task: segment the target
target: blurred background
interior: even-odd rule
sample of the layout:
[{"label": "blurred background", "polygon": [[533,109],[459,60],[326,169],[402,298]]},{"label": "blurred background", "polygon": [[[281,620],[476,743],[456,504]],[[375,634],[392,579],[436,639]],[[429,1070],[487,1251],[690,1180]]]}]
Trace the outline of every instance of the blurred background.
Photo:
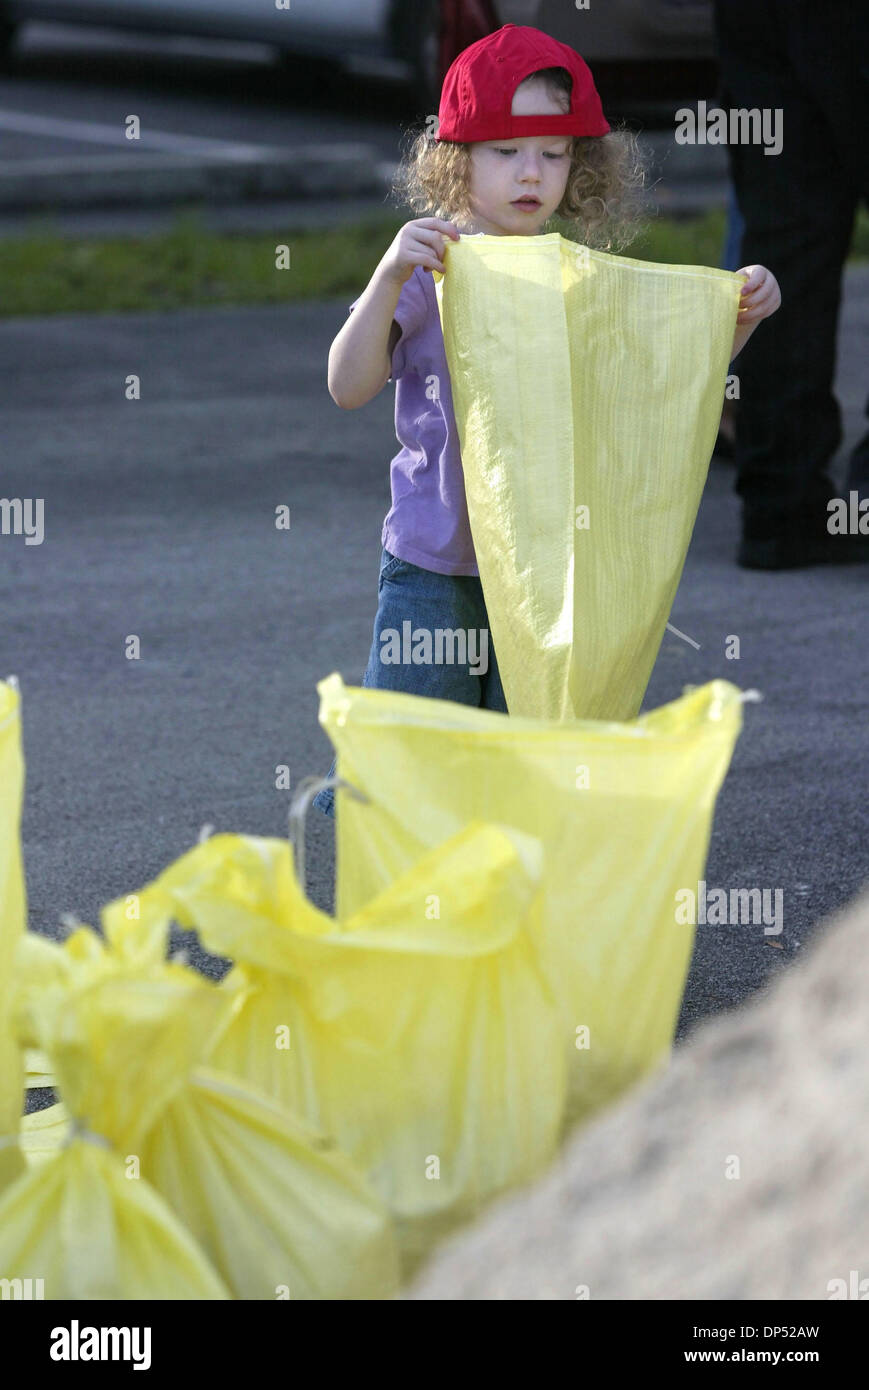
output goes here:
[{"label": "blurred background", "polygon": [[[5,253],[9,274],[0,314],[164,304],[264,302],[353,289],[359,283],[359,248],[370,271],[386,232],[406,219],[385,198],[402,134],[437,109],[441,78],[458,51],[504,22],[535,25],[577,48],[591,65],[611,124],[626,122],[639,136],[651,163],[649,231],[628,253],[648,259],[706,263],[734,269],[738,263],[738,225],[730,205],[726,149],[719,145],[674,143],[675,111],[702,101],[715,105],[718,76],[711,0],[616,0],[582,9],[561,0],[294,0],[284,8],[263,0],[0,0],[0,237],[39,237],[37,275],[24,248]],[[353,224],[353,236],[335,235],[328,243],[299,241],[293,276],[276,276],[238,242],[203,239],[202,231],[320,230]],[[104,239],[170,232],[152,243],[147,285],[122,249],[82,245],[72,258],[51,236]],[[869,253],[866,212],[860,212],[853,253]]]},{"label": "blurred background", "polygon": [[[674,144],[674,111],[701,99],[714,102],[717,77],[712,10],[709,0],[613,0],[583,10],[559,0],[295,0],[284,10],[267,0],[4,0],[0,4],[0,231],[107,237],[175,229],[181,238],[169,255],[175,265],[185,264],[183,229],[195,225],[235,231],[277,227],[324,228],[391,211],[384,199],[402,131],[437,109],[441,77],[460,49],[504,22],[535,25],[576,47],[591,65],[609,118],[640,132],[654,165],[653,205],[684,222],[659,241],[657,224],[631,254],[717,264],[724,244],[727,197],[727,152],[722,146]],[[211,247],[207,278],[159,273],[160,245],[147,293],[132,268],[112,276],[108,250],[91,263],[83,250],[72,277],[53,263],[51,303],[20,261],[0,313],[88,308],[95,293],[103,308],[131,308],[142,302],[247,302],[355,287],[359,271],[344,275],[342,238],[336,238],[326,270],[310,266],[303,255],[293,276],[258,278],[230,256],[231,248]],[[137,139],[127,138],[131,114],[141,122]]]}]

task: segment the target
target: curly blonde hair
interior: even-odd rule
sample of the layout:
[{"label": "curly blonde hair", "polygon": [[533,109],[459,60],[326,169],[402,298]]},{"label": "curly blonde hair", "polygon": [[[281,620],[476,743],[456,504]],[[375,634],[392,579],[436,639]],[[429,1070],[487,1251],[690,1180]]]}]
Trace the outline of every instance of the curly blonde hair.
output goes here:
[{"label": "curly blonde hair", "polygon": [[[636,136],[623,126],[603,136],[571,137],[570,169],[563,198],[547,226],[558,220],[565,236],[607,253],[625,249],[639,234],[644,225],[647,160],[638,147]],[[471,158],[470,143],[438,142],[428,130],[410,132],[392,184],[393,198],[411,207],[417,216],[465,219],[471,216],[469,204]],[[547,68],[531,74],[523,83],[542,79],[550,93],[568,109],[573,80],[565,68]]]}]

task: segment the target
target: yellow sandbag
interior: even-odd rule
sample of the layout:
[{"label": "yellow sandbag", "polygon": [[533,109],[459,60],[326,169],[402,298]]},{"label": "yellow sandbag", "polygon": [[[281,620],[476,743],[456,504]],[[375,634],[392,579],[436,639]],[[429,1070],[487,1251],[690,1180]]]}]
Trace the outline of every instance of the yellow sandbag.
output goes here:
[{"label": "yellow sandbag", "polygon": [[[143,1138],[208,1050],[225,1020],[228,1002],[212,984],[186,968],[170,964],[134,972],[114,957],[91,929],[82,926],[60,947],[27,934],[21,945],[17,1011],[19,1035],[24,1045],[42,1048],[51,1062],[59,1095],[72,1116],[85,1122],[88,1129],[104,1137],[116,1151],[137,1153]],[[59,963],[55,971],[38,981],[31,969],[36,947],[47,962],[50,951]]]},{"label": "yellow sandbag", "polygon": [[633,718],[639,711],[680,578],[717,432],[742,282],[736,274],[700,266],[659,265],[591,250],[553,234],[534,237],[471,236],[446,246],[446,275],[435,275],[459,436],[470,525],[507,705],[511,714],[552,720]]},{"label": "yellow sandbag", "polygon": [[50,1160],[36,1165],[0,1196],[0,1266],[6,1279],[41,1279],[41,1296],[48,1300],[135,1299],[228,1299],[230,1294],[191,1237],[158,1194],[143,1180],[131,1181],[122,1157],[90,1139],[75,1139]]},{"label": "yellow sandbag", "polygon": [[52,1087],[54,1083],[54,1078],[51,1072],[44,1054],[39,1049],[29,1048],[24,1051],[25,1089]]},{"label": "yellow sandbag", "polygon": [[337,672],[319,683],[320,720],[336,749],[338,774],[369,798],[365,803],[338,789],[336,831],[336,907],[343,921],[435,844],[473,820],[490,818],[539,837],[544,849],[541,959],[561,1010],[561,1048],[568,1058],[570,1119],[591,1112],[663,1059],[672,1042],[695,932],[676,918],[679,889],[695,889],[702,876],[714,803],[741,725],[741,693],[730,683],[716,680],[630,723],[581,721],[566,725],[518,718],[458,704],[377,689],[345,687]]},{"label": "yellow sandbag", "polygon": [[157,979],[112,979],[113,963],[95,935],[83,927],[62,947],[27,932],[16,951],[13,1002],[19,1042],[44,1054],[77,1121],[72,1125],[65,1105],[22,1118],[22,1148],[29,1158],[30,1169],[0,1196],[0,1267],[9,1278],[41,1278],[45,1299],[227,1299],[231,1293],[163,1199],[139,1173],[132,1182],[128,1161],[137,1155],[123,1140],[136,1141],[140,1117],[151,1117],[161,1082],[174,1088],[173,1068],[154,1046],[168,1001],[174,1004],[176,1027],[170,1017],[164,1041],[183,1080],[185,1062],[184,1037],[208,1036],[225,1007],[215,990],[194,984],[172,966],[162,993]]},{"label": "yellow sandbag", "polygon": [[56,1154],[71,1134],[72,1123],[65,1105],[61,1101],[21,1116],[20,1147],[28,1167],[36,1167]]},{"label": "yellow sandbag", "polygon": [[20,700],[17,688],[0,681],[0,1190],[24,1172],[24,1162],[15,1142],[22,1106],[24,1079],[21,1055],[13,1034],[11,1016],[12,965],[18,941],[26,926],[26,899],[20,847],[20,820],[24,778],[20,723]]},{"label": "yellow sandbag", "polygon": [[181,925],[196,928],[208,950],[240,963],[223,987],[242,994],[241,1006],[209,1057],[210,1065],[247,1078],[329,1134],[356,1160],[398,1219],[406,1267],[450,1225],[475,1213],[492,1194],[537,1172],[553,1153],[563,1113],[565,1080],[557,1007],[538,961],[540,848],[536,839],[493,825],[468,825],[446,843],[423,855],[377,895],[337,922],[314,907],[299,890],[286,842],[228,835],[215,836],[179,860],[139,895],[143,926],[170,915]]},{"label": "yellow sandbag", "polygon": [[[397,1254],[387,1212],[350,1160],[324,1137],[286,1115],[250,1087],[199,1070],[199,1064],[243,996],[220,989],[186,968],[161,962],[156,947],[168,935],[166,925],[131,926],[115,914],[105,946],[91,930],[82,927],[63,946],[26,936],[19,951],[17,1014],[21,1041],[46,1051],[65,1106],[98,1142],[111,1149],[128,1188],[146,1187],[151,1203],[169,1202],[173,1219],[199,1240],[200,1260],[209,1264],[218,1286],[237,1298],[389,1297],[397,1287]],[[66,1113],[22,1122],[23,1145],[34,1173],[43,1181],[24,1190],[54,1210],[60,1203],[66,1224],[55,1225],[53,1265],[64,1270],[71,1259],[69,1231],[81,1240],[89,1218],[94,1224],[84,1257],[98,1268],[101,1248],[109,1246],[120,1282],[107,1297],[142,1297],[142,1281],[130,1283],[128,1255],[142,1235],[140,1209],[122,1210],[123,1187],[92,1195],[85,1210],[67,1147],[50,1157],[52,1145],[65,1139]],[[0,1233],[0,1261],[34,1245],[22,1208],[11,1248]],[[110,1182],[110,1170],[90,1173],[93,1183]],[[29,1218],[35,1230],[42,1218],[35,1205]]]},{"label": "yellow sandbag", "polygon": [[263,1094],[221,1072],[200,1067],[145,1138],[141,1147],[142,1170],[199,1242],[237,1297],[248,1299],[376,1299],[394,1296],[399,1282],[397,1258],[382,1204],[356,1167],[331,1139],[274,1104]]}]

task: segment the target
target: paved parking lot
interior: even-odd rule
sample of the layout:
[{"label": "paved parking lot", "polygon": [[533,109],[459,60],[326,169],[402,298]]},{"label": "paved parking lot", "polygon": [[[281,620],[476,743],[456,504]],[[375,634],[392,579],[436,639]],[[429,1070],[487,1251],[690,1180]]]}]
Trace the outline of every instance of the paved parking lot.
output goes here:
[{"label": "paved parking lot", "polygon": [[[328,769],[331,749],[317,722],[316,681],[336,669],[352,684],[362,680],[376,604],[380,527],[389,502],[388,461],[394,451],[391,387],[361,412],[341,412],[327,396],[324,359],[346,307],[335,301],[258,309],[12,320],[0,323],[5,494],[45,498],[45,542],[28,548],[18,536],[0,541],[1,669],[21,680],[28,773],[23,831],[32,927],[53,934],[64,911],[93,922],[102,902],[142,884],[195,841],[202,825],[268,835],[285,835],[289,793],[275,790],[275,766],[288,762],[293,780]],[[652,678],[646,707],[672,700],[687,685],[721,675],[763,692],[764,702],[746,708],[746,727],[719,804],[707,871],[710,886],[782,888],[785,929],[776,939],[743,929],[700,929],[681,1030],[704,1015],[739,1003],[797,951],[823,915],[851,898],[869,875],[866,600],[866,576],[859,568],[767,574],[738,570],[733,563],[739,517],[727,466],[715,463],[671,620],[699,649],[668,633]],[[838,380],[850,447],[860,432],[869,332],[869,267],[848,269]],[[314,811],[307,840],[312,893],[323,908],[331,907],[332,825]],[[133,370],[142,377],[142,401],[124,400],[124,378]],[[291,506],[291,531],[276,532],[272,517],[279,502]],[[724,660],[724,637],[741,635],[741,661]],[[129,635],[140,638],[140,660],[124,658]]]}]

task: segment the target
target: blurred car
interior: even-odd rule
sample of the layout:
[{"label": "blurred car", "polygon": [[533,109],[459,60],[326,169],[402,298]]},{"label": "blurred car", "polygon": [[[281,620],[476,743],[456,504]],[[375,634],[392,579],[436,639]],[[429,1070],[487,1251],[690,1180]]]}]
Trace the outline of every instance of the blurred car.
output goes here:
[{"label": "blurred car", "polygon": [[[300,59],[377,59],[394,65],[396,74],[428,87],[440,78],[439,32],[442,20],[440,0],[309,0],[292,0],[288,8],[277,8],[276,0],[0,0],[0,44],[9,50],[19,27],[30,21],[56,22],[148,32],[266,43]],[[491,16],[486,14],[486,24],[479,31],[485,33]]]},{"label": "blurred car", "polygon": [[277,8],[276,0],[0,0],[0,49],[12,46],[17,28],[29,21],[44,21],[262,42],[303,60],[377,59],[413,82],[429,111],[436,102],[445,68],[466,45],[504,23],[531,24],[574,46],[593,66],[602,96],[614,96],[625,77],[634,95],[665,98],[714,73],[714,35],[711,0],[596,0],[583,10],[569,0],[291,0],[289,8]]}]

